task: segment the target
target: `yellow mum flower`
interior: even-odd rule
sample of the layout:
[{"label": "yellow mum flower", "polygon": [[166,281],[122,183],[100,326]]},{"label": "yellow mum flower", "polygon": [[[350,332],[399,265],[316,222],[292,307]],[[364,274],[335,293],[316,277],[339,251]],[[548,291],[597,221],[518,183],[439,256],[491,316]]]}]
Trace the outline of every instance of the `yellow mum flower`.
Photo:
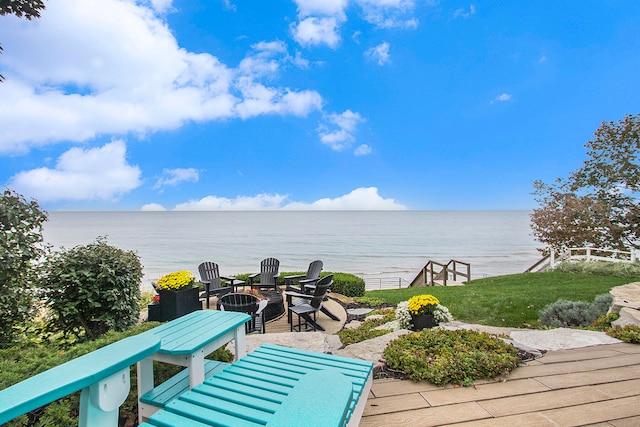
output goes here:
[{"label": "yellow mum flower", "polygon": [[178,290],[193,286],[195,280],[195,276],[191,272],[184,270],[180,271],[174,272],[168,274],[164,276],[156,282],[156,286],[158,289],[169,290]]},{"label": "yellow mum flower", "polygon": [[411,314],[416,315],[428,314],[432,314],[435,307],[439,304],[439,300],[435,296],[428,294],[414,296],[408,300],[408,307]]}]

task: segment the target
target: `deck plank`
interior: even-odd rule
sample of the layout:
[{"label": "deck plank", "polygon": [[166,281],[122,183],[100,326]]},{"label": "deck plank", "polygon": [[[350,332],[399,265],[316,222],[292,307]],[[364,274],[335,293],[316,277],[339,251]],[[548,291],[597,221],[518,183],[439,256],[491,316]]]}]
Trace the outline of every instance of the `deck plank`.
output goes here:
[{"label": "deck plank", "polygon": [[377,427],[400,426],[419,426],[424,427],[458,423],[473,420],[478,420],[491,417],[491,415],[477,404],[473,402],[459,404],[439,407],[433,407],[409,411],[397,412],[386,414],[363,417],[360,423],[360,427]]},{"label": "deck plank", "polygon": [[365,416],[377,415],[381,414],[407,411],[425,408],[431,406],[420,393],[412,393],[410,394],[405,394],[369,399],[367,401],[364,413]]},{"label": "deck plank", "polygon": [[421,393],[432,406],[437,406],[448,405],[456,403],[477,401],[531,393],[549,391],[550,389],[534,379],[520,379],[522,380],[510,381],[502,383],[498,382],[472,387],[465,387],[426,392]]}]

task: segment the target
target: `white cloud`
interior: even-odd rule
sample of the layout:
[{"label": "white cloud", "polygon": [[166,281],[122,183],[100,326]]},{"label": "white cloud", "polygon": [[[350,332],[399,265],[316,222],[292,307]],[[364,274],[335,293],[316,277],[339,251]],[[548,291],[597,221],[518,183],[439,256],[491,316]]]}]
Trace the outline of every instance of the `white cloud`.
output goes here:
[{"label": "white cloud", "polygon": [[363,144],[359,146],[354,150],[354,154],[357,156],[367,155],[371,153],[372,152],[372,148],[368,145],[367,144]]},{"label": "white cloud", "polygon": [[[298,15],[298,21],[291,24],[290,28],[294,39],[301,45],[306,47],[313,46],[326,45],[332,48],[336,48],[341,40],[340,31],[342,24],[347,21],[346,10],[348,6],[348,0],[296,0]],[[415,5],[413,0],[357,0],[353,2],[360,7],[365,20],[379,28],[414,28],[418,27],[418,21],[413,15]],[[356,42],[359,31],[355,31],[353,37]]]},{"label": "white cloud", "polygon": [[158,12],[159,13],[165,13],[173,9],[172,4],[172,0],[151,0],[151,4],[154,10]]},{"label": "white cloud", "polygon": [[465,18],[465,19],[470,17],[476,13],[476,9],[475,5],[471,4],[468,10],[465,8],[460,8],[455,10],[453,14],[454,18],[456,18],[460,17]]},{"label": "white cloud", "polygon": [[333,150],[340,151],[350,147],[353,140],[355,139],[354,134],[359,123],[364,121],[359,113],[355,113],[349,110],[347,110],[341,114],[334,113],[327,116],[326,123],[321,125],[318,129],[321,141],[325,144],[330,146]]},{"label": "white cloud", "polygon": [[110,200],[115,199],[122,194],[130,191],[141,185],[141,172],[138,167],[127,164],[126,157],[126,147],[123,141],[119,140],[107,144],[102,147],[84,150],[80,148],[73,148],[62,154],[59,158],[54,169],[46,168],[40,168],[21,172],[13,176],[10,180],[9,187],[38,200],[42,202],[62,200]]},{"label": "white cloud", "polygon": [[164,169],[161,177],[156,183],[153,188],[156,189],[160,189],[166,186],[176,186],[183,182],[197,182],[199,179],[199,173],[197,169],[191,168],[177,168],[175,169]]},{"label": "white cloud", "polygon": [[229,0],[223,0],[223,3],[224,5],[227,10],[236,11],[237,9],[236,5],[234,4]]},{"label": "white cloud", "polygon": [[339,16],[344,15],[344,10],[348,4],[348,0],[295,0],[298,8],[298,12],[299,16],[303,17],[315,15]]},{"label": "white cloud", "polygon": [[495,99],[491,101],[491,103],[498,102],[505,102],[511,100],[512,96],[511,94],[503,93],[499,95],[495,98]]},{"label": "white cloud", "polygon": [[151,203],[149,204],[143,205],[140,210],[143,211],[166,211],[167,209],[163,206],[160,204],[155,203]]},{"label": "white cloud", "polygon": [[[404,210],[408,208],[392,199],[386,199],[379,196],[377,187],[362,187],[354,190],[348,194],[333,199],[329,198],[320,199],[311,203],[295,202],[287,202],[288,196],[277,194],[259,194],[255,196],[239,196],[233,199],[210,195],[198,200],[194,200],[186,203],[179,204],[172,210],[181,211],[261,210]],[[152,203],[143,206],[142,210],[165,210],[162,205]]]},{"label": "white cloud", "polygon": [[383,42],[376,46],[367,50],[364,55],[371,60],[377,62],[381,66],[389,62],[390,61],[389,56],[389,43]]},{"label": "white cloud", "polygon": [[364,14],[364,19],[380,28],[408,28],[410,29],[418,27],[418,20],[412,16],[416,3],[412,0],[356,0],[355,2],[361,7]]},{"label": "white cloud", "polygon": [[177,128],[189,121],[205,121],[237,117],[244,118],[264,114],[305,115],[322,107],[321,95],[311,90],[297,90],[274,85],[282,66],[303,63],[289,55],[285,44],[280,41],[255,44],[237,68],[231,68],[209,53],[193,53],[181,48],[170,29],[153,8],[171,8],[171,1],[156,0],[146,6],[130,0],[58,0],[47,5],[46,19],[31,22],[8,16],[0,17],[0,38],[5,49],[2,59],[5,79],[0,100],[0,117],[4,118],[0,131],[0,153],[25,152],[32,147],[64,141],[80,142],[102,134],[146,133]]},{"label": "white cloud", "polygon": [[406,206],[398,203],[393,199],[385,199],[380,196],[376,187],[362,187],[354,190],[350,193],[333,199],[329,198],[321,199],[309,204],[303,203],[290,203],[284,206],[283,209],[294,210],[405,210]]},{"label": "white cloud", "polygon": [[191,201],[177,205],[173,210],[180,211],[207,211],[230,210],[267,210],[280,208],[282,203],[287,197],[286,195],[274,194],[261,194],[252,197],[246,196],[239,196],[234,199],[230,199],[222,197],[212,196],[207,196],[199,200]]},{"label": "white cloud", "polygon": [[294,38],[301,46],[315,46],[325,44],[332,48],[336,47],[340,41],[340,37],[338,34],[338,20],[334,17],[308,17],[300,22],[292,24],[291,29]]}]

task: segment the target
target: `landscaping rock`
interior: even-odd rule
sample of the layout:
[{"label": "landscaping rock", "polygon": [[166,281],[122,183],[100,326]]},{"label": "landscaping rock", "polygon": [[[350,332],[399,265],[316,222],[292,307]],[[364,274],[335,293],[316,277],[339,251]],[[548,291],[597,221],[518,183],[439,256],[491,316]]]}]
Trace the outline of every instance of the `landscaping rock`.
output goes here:
[{"label": "landscaping rock", "polygon": [[384,367],[384,362],[382,361],[384,357],[383,352],[389,342],[405,334],[412,333],[408,330],[399,330],[385,335],[350,345],[342,349],[333,352],[333,354],[342,356],[370,361],[374,364],[374,372],[377,372]]},{"label": "landscaping rock", "polygon": [[[246,336],[246,347],[248,353],[265,343],[275,344],[294,348],[326,353],[333,353],[344,345],[342,343],[337,335],[327,335],[321,332],[300,332],[298,333],[280,333],[258,334],[251,334]],[[234,352],[233,342],[226,346],[229,351]]]},{"label": "landscaping rock", "polygon": [[640,326],[640,310],[632,308],[626,307],[622,307],[619,312],[620,316],[616,321],[612,322],[612,326]]},{"label": "landscaping rock", "polygon": [[623,342],[619,340],[611,337],[602,332],[564,328],[557,328],[548,330],[522,330],[511,332],[511,339],[521,344],[538,350],[551,351],[585,347],[603,344],[610,344]]},{"label": "landscaping rock", "polygon": [[613,287],[609,293],[615,298],[610,311],[616,312],[620,312],[622,308],[627,307],[635,309],[640,308],[640,282],[629,283],[631,284]]},{"label": "landscaping rock", "polygon": [[344,329],[356,329],[361,326],[363,322],[357,320],[353,320],[348,323],[344,325]]},{"label": "landscaping rock", "polygon": [[355,316],[362,316],[367,314],[373,311],[373,309],[369,308],[355,308],[353,309],[347,309],[347,314]]}]

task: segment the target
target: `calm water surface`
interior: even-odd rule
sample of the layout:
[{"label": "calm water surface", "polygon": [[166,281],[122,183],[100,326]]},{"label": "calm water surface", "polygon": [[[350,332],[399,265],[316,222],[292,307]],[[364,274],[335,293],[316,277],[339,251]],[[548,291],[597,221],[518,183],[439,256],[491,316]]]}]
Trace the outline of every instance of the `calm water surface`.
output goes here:
[{"label": "calm water surface", "polygon": [[472,277],[479,277],[522,272],[540,258],[535,248],[540,245],[530,236],[529,211],[274,211],[243,212],[50,212],[44,230],[45,240],[55,246],[68,248],[89,243],[99,236],[106,236],[110,245],[137,252],[145,269],[145,287],[168,272],[184,269],[196,272],[199,263],[206,260],[217,262],[223,275],[257,272],[262,258],[275,257],[281,261],[281,271],[305,271],[311,260],[322,259],[326,271],[348,272],[364,277],[368,288],[374,288],[381,284],[398,283],[399,279],[410,281],[428,260],[445,263],[452,259],[471,263]]}]

